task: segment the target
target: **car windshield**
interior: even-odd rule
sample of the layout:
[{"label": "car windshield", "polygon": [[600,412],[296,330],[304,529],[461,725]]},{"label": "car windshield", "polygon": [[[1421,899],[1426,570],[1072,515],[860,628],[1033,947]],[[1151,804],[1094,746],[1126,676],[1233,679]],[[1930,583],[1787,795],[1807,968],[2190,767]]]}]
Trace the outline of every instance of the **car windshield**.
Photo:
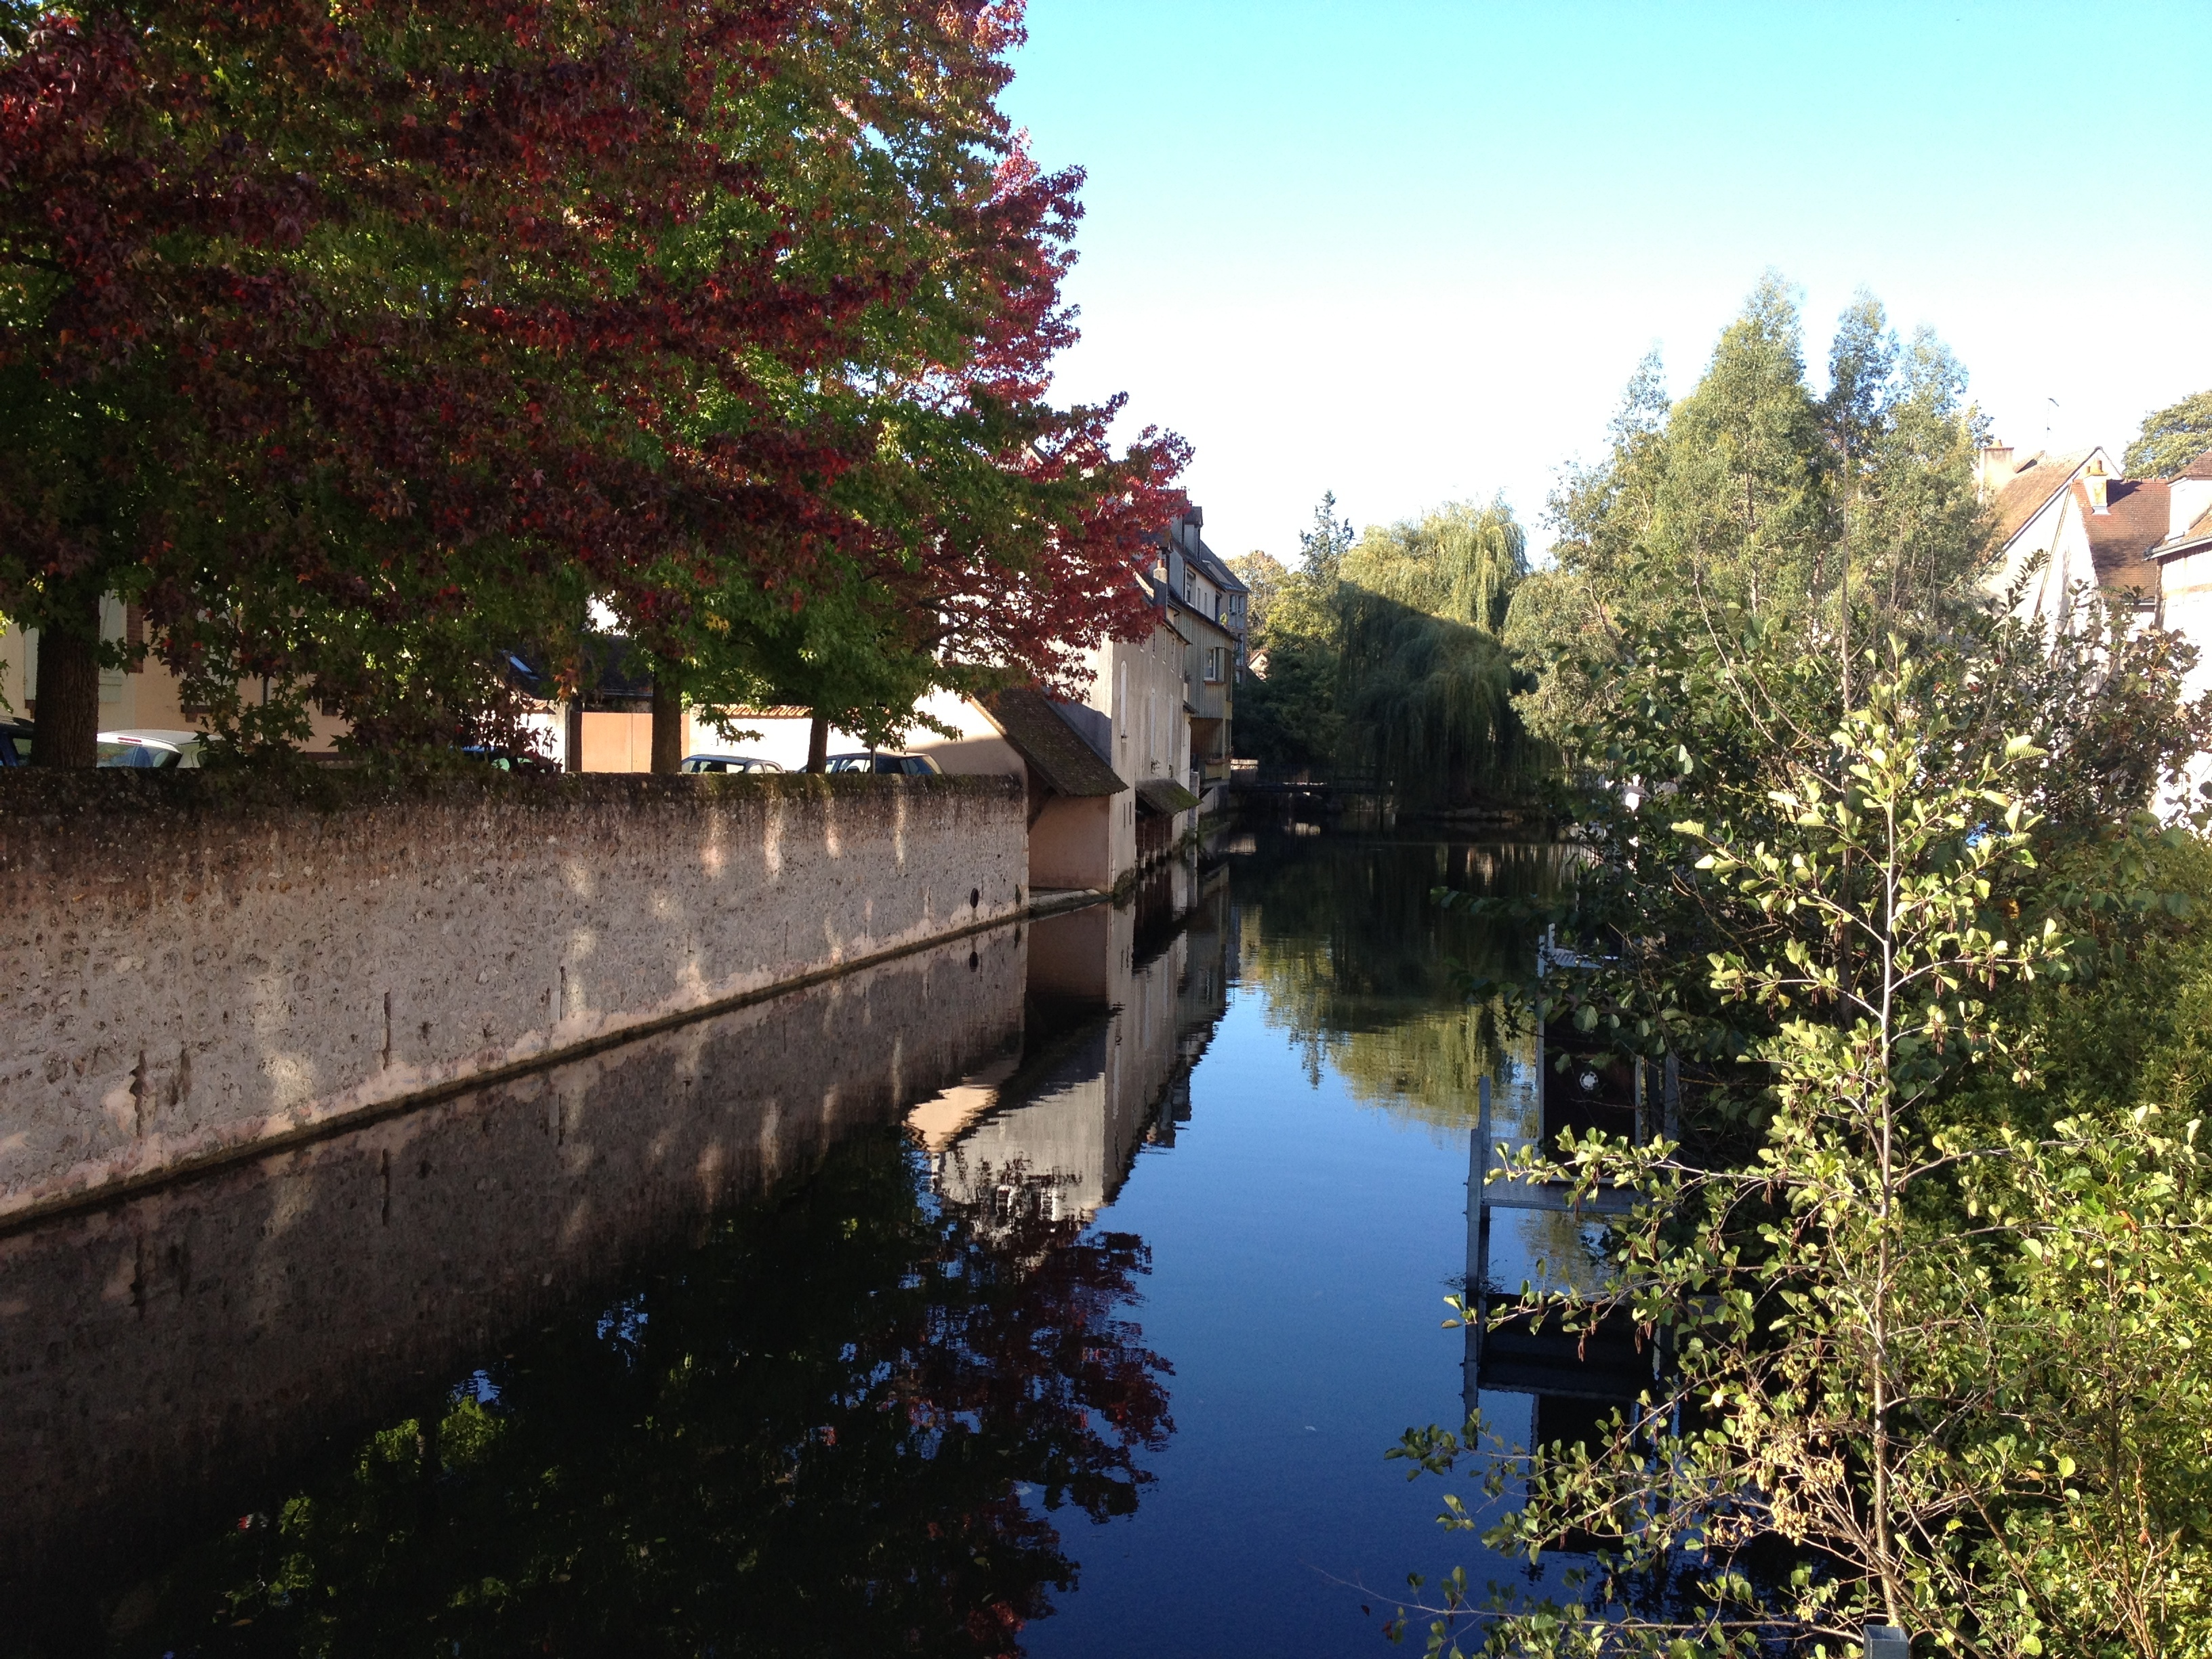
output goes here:
[{"label": "car windshield", "polygon": [[112,740],[98,742],[96,765],[101,768],[128,768],[158,769],[176,767],[181,760],[181,754],[177,749],[163,744]]}]

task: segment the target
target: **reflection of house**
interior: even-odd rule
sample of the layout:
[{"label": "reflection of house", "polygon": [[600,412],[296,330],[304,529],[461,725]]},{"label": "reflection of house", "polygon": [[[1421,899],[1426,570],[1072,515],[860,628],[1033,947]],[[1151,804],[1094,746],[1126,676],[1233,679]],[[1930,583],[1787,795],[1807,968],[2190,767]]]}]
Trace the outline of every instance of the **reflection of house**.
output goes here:
[{"label": "reflection of house", "polygon": [[914,1110],[908,1121],[931,1157],[938,1191],[950,1204],[1007,1221],[1040,1212],[1048,1219],[1087,1221],[1115,1197],[1143,1145],[1172,1142],[1175,1123],[1188,1115],[1188,1079],[1224,1008],[1234,947],[1224,872],[1207,882],[1194,906],[1191,867],[1178,860],[1154,877],[1130,905],[1097,905],[1042,921],[1030,932],[1025,1030],[1019,1050]]}]

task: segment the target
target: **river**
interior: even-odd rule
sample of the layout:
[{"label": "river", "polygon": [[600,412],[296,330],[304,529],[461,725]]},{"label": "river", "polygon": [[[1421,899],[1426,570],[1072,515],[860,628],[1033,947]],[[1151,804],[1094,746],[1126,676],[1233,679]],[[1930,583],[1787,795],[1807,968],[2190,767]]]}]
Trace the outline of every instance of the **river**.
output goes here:
[{"label": "river", "polygon": [[[0,1237],[0,1654],[198,1654],[1327,1655],[1376,1653],[1409,1571],[1527,1579],[1436,1522],[1443,1487],[1382,1457],[1408,1425],[1457,1422],[1475,1396],[1443,1302],[1469,1271],[1468,1171],[1478,1078],[1497,1079],[1496,1133],[1527,1127],[1529,1055],[1455,987],[1528,958],[1526,929],[1440,913],[1432,888],[1529,892],[1556,878],[1555,851],[1287,824],[1233,831],[1120,908],[1101,906],[994,933],[143,1197]],[[1493,1285],[1573,1267],[1585,1235],[1561,1215],[1495,1216],[1486,1257]],[[1510,1437],[1525,1437],[1545,1408],[1526,1381],[1480,1396]]]}]

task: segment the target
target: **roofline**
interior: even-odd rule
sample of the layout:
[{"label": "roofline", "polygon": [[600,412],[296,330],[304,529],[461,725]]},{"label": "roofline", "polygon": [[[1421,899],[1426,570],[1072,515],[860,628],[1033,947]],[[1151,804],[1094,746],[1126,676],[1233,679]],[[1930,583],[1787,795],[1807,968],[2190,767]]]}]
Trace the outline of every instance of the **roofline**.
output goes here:
[{"label": "roofline", "polygon": [[2212,550],[2212,529],[2201,533],[2169,540],[2152,547],[2142,556],[2150,561],[2160,562],[2166,559],[2185,554]]},{"label": "roofline", "polygon": [[[2064,494],[2081,477],[2090,460],[2100,454],[2107,454],[2100,443],[2091,447],[2050,492],[2023,519],[2019,527],[2007,538],[2001,551],[2009,549],[2060,495]],[[2034,464],[2032,459],[2028,467],[2022,470],[2031,470]]]}]

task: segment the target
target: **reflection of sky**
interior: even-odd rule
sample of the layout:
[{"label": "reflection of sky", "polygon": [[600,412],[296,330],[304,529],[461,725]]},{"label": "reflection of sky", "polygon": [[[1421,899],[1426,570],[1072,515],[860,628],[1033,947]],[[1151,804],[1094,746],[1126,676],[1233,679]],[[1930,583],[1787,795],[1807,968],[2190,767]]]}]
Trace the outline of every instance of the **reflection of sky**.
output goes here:
[{"label": "reflection of sky", "polygon": [[1171,1151],[1146,1152],[1098,1226],[1138,1232],[1152,1247],[1153,1268],[1137,1310],[1146,1344],[1173,1363],[1174,1439],[1146,1462],[1158,1474],[1135,1516],[1067,1540],[1082,1568],[1079,1590],[1024,1636],[1030,1655],[1223,1654],[1316,1655],[1388,1650],[1376,1632],[1413,1570],[1437,1576],[1463,1562],[1479,1583],[1503,1568],[1470,1534],[1439,1532],[1440,1482],[1412,1482],[1382,1455],[1409,1425],[1460,1421],[1462,1336],[1440,1326],[1464,1263],[1468,1141],[1415,1118],[1364,1109],[1333,1068],[1310,1083],[1304,1055],[1267,1022],[1263,992],[1241,986],[1192,1082],[1194,1113]]}]

